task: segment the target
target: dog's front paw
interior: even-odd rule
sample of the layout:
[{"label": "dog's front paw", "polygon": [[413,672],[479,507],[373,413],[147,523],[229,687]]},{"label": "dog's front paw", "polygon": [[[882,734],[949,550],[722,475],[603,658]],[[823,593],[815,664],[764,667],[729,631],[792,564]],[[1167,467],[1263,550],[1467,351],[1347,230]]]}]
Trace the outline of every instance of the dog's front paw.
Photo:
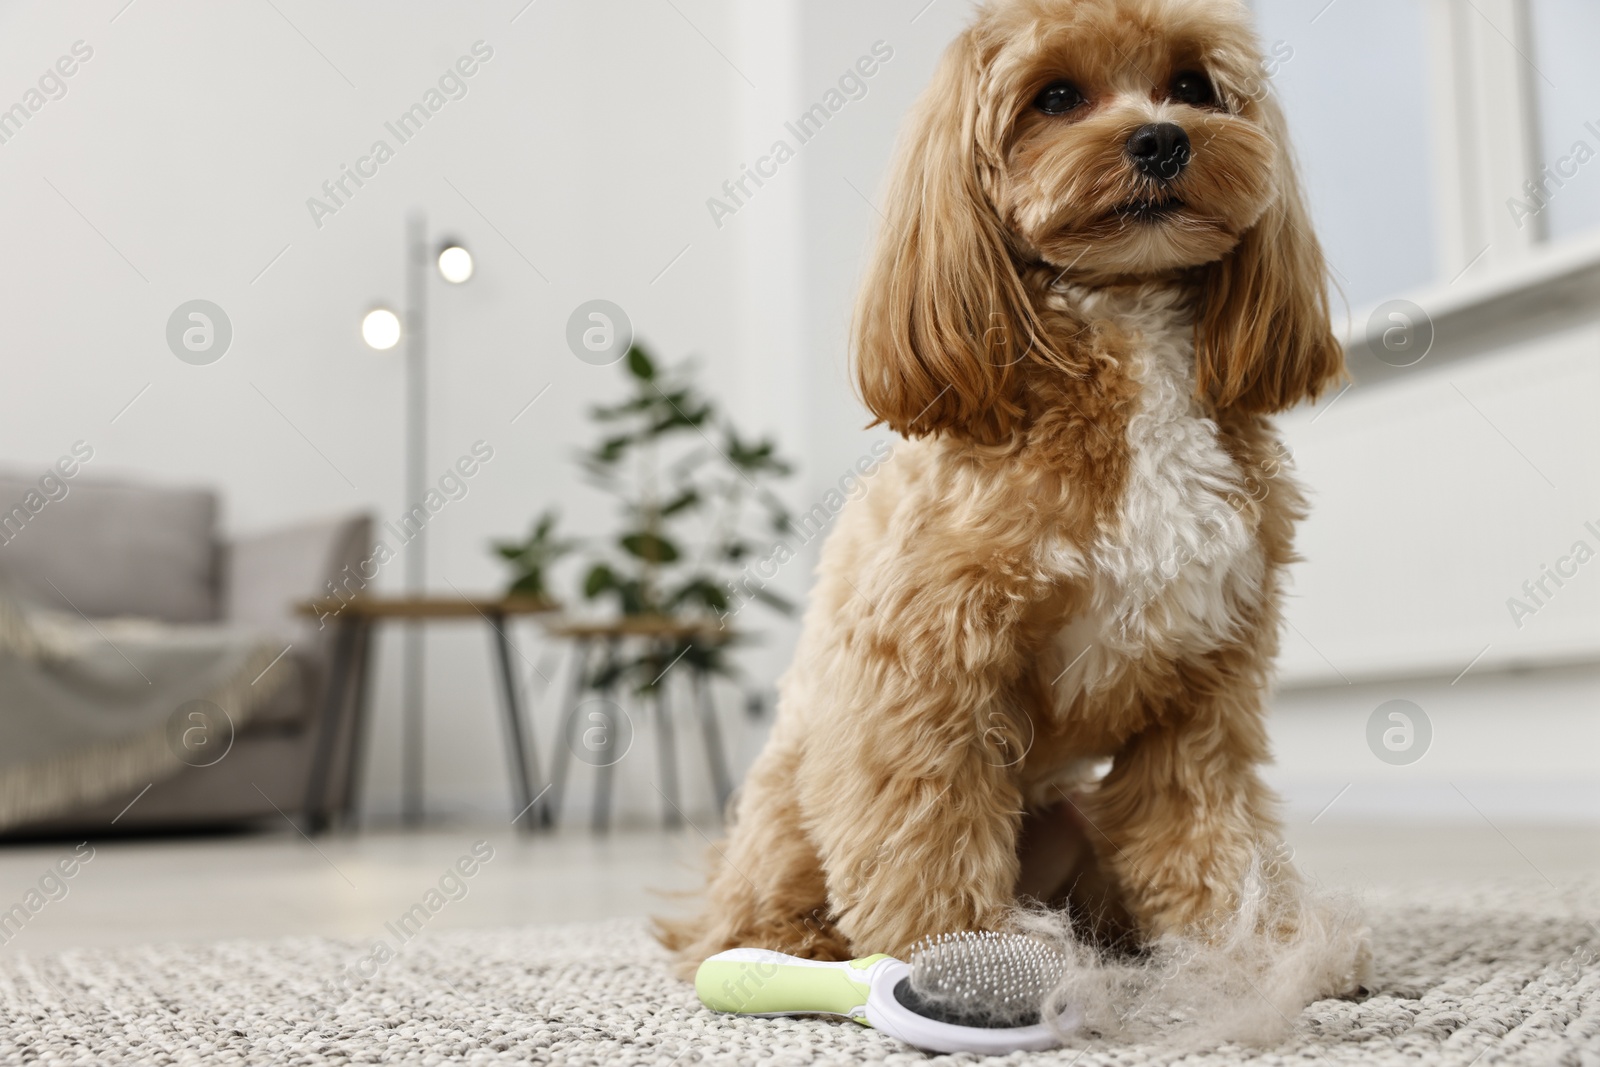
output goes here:
[{"label": "dog's front paw", "polygon": [[1329,994],[1340,999],[1360,1000],[1370,996],[1375,984],[1375,968],[1369,930],[1363,926],[1359,932],[1350,968],[1338,984],[1344,988]]},{"label": "dog's front paw", "polygon": [[1362,999],[1374,988],[1375,970],[1370,931],[1353,905],[1341,907],[1325,901],[1317,901],[1306,908],[1307,915],[1289,939],[1289,947],[1310,973],[1311,987],[1319,998]]}]

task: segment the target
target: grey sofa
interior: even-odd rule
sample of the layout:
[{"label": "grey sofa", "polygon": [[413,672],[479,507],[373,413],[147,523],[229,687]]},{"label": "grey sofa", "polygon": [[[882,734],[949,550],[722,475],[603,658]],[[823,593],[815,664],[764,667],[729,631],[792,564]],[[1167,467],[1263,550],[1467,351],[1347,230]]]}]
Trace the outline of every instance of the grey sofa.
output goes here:
[{"label": "grey sofa", "polygon": [[[44,606],[97,618],[136,616],[178,623],[241,623],[281,638],[296,671],[241,727],[226,758],[209,767],[184,767],[177,775],[157,782],[117,819],[134,795],[120,795],[45,822],[11,828],[7,836],[93,830],[119,830],[194,829],[288,815],[315,823],[353,804],[356,785],[352,754],[359,748],[357,702],[349,691],[330,701],[328,686],[333,628],[323,629],[293,613],[294,603],[326,594],[326,583],[370,553],[373,526],[368,515],[354,514],[224,541],[218,534],[219,500],[211,490],[141,484],[80,473],[57,481],[67,492],[37,508],[0,514],[0,577],[13,593]],[[22,501],[40,479],[0,471],[0,502]],[[321,789],[311,791],[313,764],[329,768]],[[307,812],[308,796],[322,795],[321,811]]]}]

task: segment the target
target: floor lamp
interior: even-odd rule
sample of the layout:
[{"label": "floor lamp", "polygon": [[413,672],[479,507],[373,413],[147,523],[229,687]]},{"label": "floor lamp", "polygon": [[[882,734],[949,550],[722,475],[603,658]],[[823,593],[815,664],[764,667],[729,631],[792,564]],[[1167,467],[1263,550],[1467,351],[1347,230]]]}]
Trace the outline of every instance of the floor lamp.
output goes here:
[{"label": "floor lamp", "polygon": [[[470,252],[457,240],[428,241],[425,217],[419,212],[407,218],[405,306],[403,318],[382,304],[369,310],[362,321],[362,338],[373,350],[391,350],[404,336],[406,361],[405,448],[405,495],[407,511],[421,503],[427,492],[426,456],[427,438],[427,291],[430,266],[448,283],[461,284],[473,277],[474,263]],[[415,621],[406,624],[402,694],[402,819],[407,825],[416,825],[423,818],[423,628]],[[426,584],[426,529],[424,525],[408,543],[405,559],[405,593],[412,598],[424,595]]]}]

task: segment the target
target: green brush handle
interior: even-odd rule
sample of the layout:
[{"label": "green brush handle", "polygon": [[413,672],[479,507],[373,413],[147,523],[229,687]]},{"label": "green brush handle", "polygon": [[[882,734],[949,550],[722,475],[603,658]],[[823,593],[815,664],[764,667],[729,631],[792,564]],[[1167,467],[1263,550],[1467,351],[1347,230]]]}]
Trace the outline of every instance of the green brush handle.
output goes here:
[{"label": "green brush handle", "polygon": [[695,980],[696,993],[703,1004],[714,1011],[753,1015],[830,1014],[848,1017],[864,1024],[872,965],[891,957],[881,954],[844,962],[826,962],[805,959],[763,949],[739,948],[713,955],[699,966]]}]

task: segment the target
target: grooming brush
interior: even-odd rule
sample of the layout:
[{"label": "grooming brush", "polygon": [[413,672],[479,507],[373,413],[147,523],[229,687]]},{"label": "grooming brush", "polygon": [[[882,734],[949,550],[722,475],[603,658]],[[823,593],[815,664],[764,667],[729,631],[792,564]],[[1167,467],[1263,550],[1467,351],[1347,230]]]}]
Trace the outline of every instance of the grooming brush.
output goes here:
[{"label": "grooming brush", "polygon": [[994,1054],[1054,1048],[1082,1019],[1070,1009],[1049,1023],[1040,1019],[1041,1006],[1065,972],[1066,958],[1053,947],[1028,936],[987,932],[945,934],[918,942],[907,963],[882,954],[844,962],[821,962],[756,948],[731,949],[708,958],[698,969],[694,985],[701,1002],[712,1010],[763,1017],[811,1014],[837,1015],[872,1027],[916,1047],[933,1052]]}]

